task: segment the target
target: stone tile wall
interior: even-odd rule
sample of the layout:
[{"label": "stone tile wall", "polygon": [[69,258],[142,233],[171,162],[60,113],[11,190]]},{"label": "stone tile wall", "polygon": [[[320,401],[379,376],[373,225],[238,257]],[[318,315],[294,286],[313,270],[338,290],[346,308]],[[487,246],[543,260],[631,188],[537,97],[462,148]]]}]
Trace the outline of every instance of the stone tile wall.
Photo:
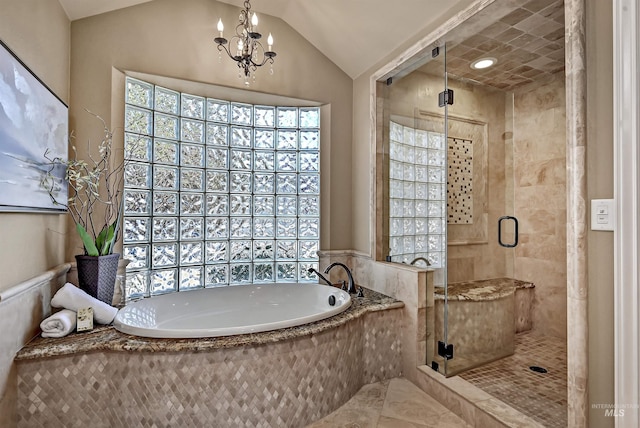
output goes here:
[{"label": "stone tile wall", "polygon": [[567,338],[567,300],[566,189],[566,117],[564,73],[560,73],[552,80],[519,91],[514,94],[514,123],[513,144],[515,216],[520,220],[520,235],[519,244],[515,249],[514,278],[534,282],[536,286],[533,308],[533,330],[541,334],[562,338]]}]

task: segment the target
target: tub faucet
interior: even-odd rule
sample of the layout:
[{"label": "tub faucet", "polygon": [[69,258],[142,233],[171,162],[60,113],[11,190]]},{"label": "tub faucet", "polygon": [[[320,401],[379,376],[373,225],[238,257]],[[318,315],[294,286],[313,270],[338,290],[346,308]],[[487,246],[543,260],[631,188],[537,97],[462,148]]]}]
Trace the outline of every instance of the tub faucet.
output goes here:
[{"label": "tub faucet", "polygon": [[334,262],[327,267],[323,273],[328,274],[333,267],[338,266],[343,268],[347,274],[348,278],[348,285],[347,292],[356,294],[357,292],[358,297],[363,297],[363,292],[361,287],[358,291],[355,285],[352,274],[349,268],[345,265],[339,262]]},{"label": "tub faucet", "polygon": [[310,274],[314,273],[318,276],[319,280],[321,280],[330,286],[334,286],[328,279],[315,269],[312,267],[313,268],[309,268],[308,271]]},{"label": "tub faucet", "polygon": [[426,258],[422,257],[418,257],[416,258],[410,262],[410,265],[415,265],[415,263],[419,261],[423,261],[425,262],[427,266],[431,266],[431,263]]}]

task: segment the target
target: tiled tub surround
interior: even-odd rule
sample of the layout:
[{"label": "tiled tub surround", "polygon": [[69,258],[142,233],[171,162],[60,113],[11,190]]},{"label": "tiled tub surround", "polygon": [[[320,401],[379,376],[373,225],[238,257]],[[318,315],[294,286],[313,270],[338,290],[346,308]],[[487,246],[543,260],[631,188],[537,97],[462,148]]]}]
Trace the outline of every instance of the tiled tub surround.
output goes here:
[{"label": "tiled tub surround", "polygon": [[[515,345],[515,333],[531,329],[531,304],[533,297],[534,283],[508,278],[497,278],[484,280],[454,283],[448,285],[448,336],[446,342],[454,345],[454,358],[447,362],[446,374],[449,376],[463,370],[513,354]],[[445,341],[443,337],[444,325],[444,288],[435,286],[435,340]],[[442,358],[434,358],[442,366]]]},{"label": "tiled tub surround", "polygon": [[[359,284],[365,284],[368,288],[403,301],[403,323],[402,330],[397,332],[399,339],[402,343],[402,372],[404,377],[415,383],[418,375],[417,367],[427,363],[427,355],[433,355],[433,339],[431,335],[433,323],[434,306],[433,291],[433,269],[425,269],[414,266],[396,263],[378,262],[363,254],[353,251],[319,251],[321,269],[334,262],[344,263],[352,269],[354,279]],[[332,269],[330,280],[335,283],[347,279],[343,270]]]},{"label": "tiled tub surround", "polygon": [[153,426],[303,426],[325,416],[345,403],[362,385],[399,376],[401,372],[401,340],[398,333],[403,329],[403,303],[366,289],[364,298],[356,298],[348,310],[331,318],[302,326],[256,334],[203,339],[156,339],[135,337],[118,332],[113,327],[105,327],[86,334],[76,334],[57,340],[38,338],[25,347],[16,357],[18,376],[18,426],[102,426],[106,427]]}]

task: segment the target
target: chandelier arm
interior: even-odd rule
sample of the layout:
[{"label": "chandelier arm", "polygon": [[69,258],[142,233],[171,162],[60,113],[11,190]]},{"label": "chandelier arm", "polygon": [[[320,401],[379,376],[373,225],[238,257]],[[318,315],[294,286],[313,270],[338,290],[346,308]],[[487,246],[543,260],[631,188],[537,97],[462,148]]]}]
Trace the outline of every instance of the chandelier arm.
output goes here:
[{"label": "chandelier arm", "polygon": [[225,44],[219,43],[218,44],[218,49],[220,52],[224,51],[231,59],[235,59],[231,54],[229,50],[226,46]]}]

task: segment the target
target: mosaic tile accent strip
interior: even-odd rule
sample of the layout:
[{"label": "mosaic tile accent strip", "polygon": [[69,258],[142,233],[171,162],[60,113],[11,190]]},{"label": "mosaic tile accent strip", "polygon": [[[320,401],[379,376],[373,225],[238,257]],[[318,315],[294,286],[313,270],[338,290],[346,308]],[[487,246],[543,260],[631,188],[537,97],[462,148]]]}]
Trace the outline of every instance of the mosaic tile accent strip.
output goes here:
[{"label": "mosaic tile accent strip", "polygon": [[448,169],[447,192],[448,224],[473,224],[473,141],[464,139],[454,138],[448,138]]},{"label": "mosaic tile accent strip", "polygon": [[[462,378],[547,427],[560,428],[567,426],[567,372],[566,341],[548,336],[540,336],[530,332],[526,332],[516,335],[516,347],[514,355],[502,359],[465,372],[459,375]],[[538,373],[530,370],[529,366],[539,366],[546,369],[548,373]]]},{"label": "mosaic tile accent strip", "polygon": [[147,342],[147,351],[100,351],[62,355],[54,358],[22,359],[18,361],[18,426],[39,427],[52,426],[79,427],[88,425],[110,427],[149,426],[228,426],[261,427],[304,426],[332,412],[351,398],[362,385],[399,376],[401,372],[400,338],[397,332],[402,329],[402,310],[394,309],[367,313],[332,329],[272,343],[213,349],[197,348],[197,341],[190,340],[192,351],[153,352],[154,345],[170,341],[128,337],[130,342],[137,340]]}]

